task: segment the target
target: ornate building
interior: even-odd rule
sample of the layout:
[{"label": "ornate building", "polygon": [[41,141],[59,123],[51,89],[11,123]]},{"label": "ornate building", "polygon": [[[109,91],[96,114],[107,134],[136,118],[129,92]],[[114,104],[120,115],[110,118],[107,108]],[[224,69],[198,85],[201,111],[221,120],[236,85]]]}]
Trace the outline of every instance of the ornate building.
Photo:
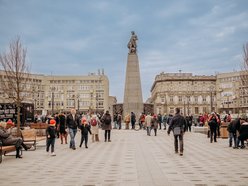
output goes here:
[{"label": "ornate building", "polygon": [[209,112],[216,110],[216,76],[193,76],[192,73],[162,73],[157,75],[151,89],[151,95],[150,102],[154,104],[154,112],[163,114],[164,113],[174,113],[174,109],[177,107],[181,109],[181,112],[185,115],[198,114],[202,113]]},{"label": "ornate building", "polygon": [[[27,89],[25,93],[25,100],[22,102],[29,103],[34,103],[34,111],[45,114],[49,112],[69,111],[72,107],[82,112],[90,110],[93,111],[103,111],[109,109],[109,81],[107,76],[100,72],[97,74],[92,73],[84,76],[56,76],[48,75],[30,74],[30,79],[26,85]],[[5,93],[3,89],[0,89],[0,103],[6,103],[11,102],[7,95]],[[4,78],[4,72],[0,70],[0,76]]]}]

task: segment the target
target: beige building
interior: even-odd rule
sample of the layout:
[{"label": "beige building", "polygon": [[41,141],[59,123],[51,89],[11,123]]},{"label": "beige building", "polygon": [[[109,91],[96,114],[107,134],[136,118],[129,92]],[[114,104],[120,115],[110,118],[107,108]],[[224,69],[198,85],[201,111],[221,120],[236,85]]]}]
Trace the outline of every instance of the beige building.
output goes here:
[{"label": "beige building", "polygon": [[222,113],[248,113],[248,98],[246,93],[245,95],[245,90],[241,85],[240,76],[240,72],[229,72],[227,73],[222,73],[217,75],[216,88],[217,86],[217,107],[219,108],[219,112]]},{"label": "beige building", "polygon": [[113,105],[117,104],[117,98],[114,96],[109,96],[109,108],[108,106],[109,112],[111,115],[112,116],[115,114],[113,109]]},{"label": "beige building", "polygon": [[209,112],[216,110],[216,76],[193,76],[192,73],[162,73],[157,75],[151,89],[151,98],[149,101],[154,104],[154,112],[163,114],[164,113],[174,113],[174,109],[177,107],[181,109],[181,112],[185,115],[198,114],[202,113]]},{"label": "beige building", "polygon": [[[109,81],[107,76],[103,72],[96,74],[92,73],[88,75],[84,76],[57,76],[45,75],[31,74],[30,79],[27,85],[27,92],[25,92],[25,98],[24,102],[30,103],[34,103],[34,110],[44,114],[50,112],[68,111],[72,108],[76,108],[78,110],[82,112],[90,110],[93,111],[106,111],[109,107]],[[0,94],[0,102],[4,103],[10,101],[2,88]],[[0,74],[3,74],[3,71],[0,71]]]}]

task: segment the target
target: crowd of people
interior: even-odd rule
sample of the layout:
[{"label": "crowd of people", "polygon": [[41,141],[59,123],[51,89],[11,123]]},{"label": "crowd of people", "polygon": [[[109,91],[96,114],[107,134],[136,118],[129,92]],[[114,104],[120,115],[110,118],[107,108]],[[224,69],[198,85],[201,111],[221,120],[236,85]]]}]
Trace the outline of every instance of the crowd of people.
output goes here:
[{"label": "crowd of people", "polygon": [[[71,109],[70,113],[57,113],[53,116],[40,117],[36,115],[36,122],[44,122],[49,124],[46,130],[47,141],[46,142],[46,149],[47,153],[56,156],[55,152],[55,139],[60,138],[61,144],[68,144],[68,135],[70,136],[69,149],[76,150],[76,145],[75,138],[80,128],[81,138],[79,145],[80,149],[84,143],[85,148],[88,148],[88,139],[89,133],[92,137],[92,142],[99,142],[99,129],[104,130],[104,142],[111,142],[112,118],[108,110],[107,112],[100,114],[91,113],[81,114],[77,114],[75,109]],[[191,128],[194,123],[193,116],[183,116],[179,108],[175,108],[175,115],[169,114],[170,115],[165,114],[143,113],[139,115],[138,120],[134,112],[127,114],[122,119],[122,115],[119,113],[114,114],[113,119],[113,125],[114,129],[122,130],[122,122],[124,122],[124,127],[127,131],[131,127],[132,130],[136,129],[137,123],[139,128],[140,129],[145,129],[147,136],[151,136],[152,131],[154,131],[154,136],[157,136],[157,130],[167,130],[168,136],[173,130],[175,153],[179,153],[181,157],[183,154],[183,137],[185,132],[187,131],[191,132]],[[226,115],[221,121],[220,115],[213,111],[211,114],[200,114],[197,120],[199,126],[209,126],[208,136],[210,139],[210,143],[217,142],[217,137],[220,136],[220,128],[222,123],[228,123],[227,131],[229,132],[229,146],[235,149],[240,148],[245,148],[245,142],[248,138],[248,123],[246,117],[239,117],[233,120],[230,114]],[[16,145],[16,157],[21,159],[20,148],[27,150],[30,148],[23,144],[22,138],[14,137],[6,130],[5,131],[6,126],[0,125],[0,138],[4,146],[5,145]],[[51,153],[49,152],[51,146]],[[9,125],[11,127],[10,122]]]}]

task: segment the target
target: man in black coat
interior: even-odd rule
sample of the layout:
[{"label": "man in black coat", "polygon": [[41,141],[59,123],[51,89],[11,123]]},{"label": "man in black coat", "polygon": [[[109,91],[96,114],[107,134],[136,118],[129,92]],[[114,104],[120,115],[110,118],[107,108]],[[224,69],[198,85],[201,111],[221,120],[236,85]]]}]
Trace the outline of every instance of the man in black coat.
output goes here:
[{"label": "man in black coat", "polygon": [[74,150],[76,150],[75,143],[75,138],[77,131],[77,129],[80,123],[80,119],[78,115],[77,116],[76,111],[75,109],[71,109],[71,113],[67,116],[66,123],[69,129],[69,134],[71,139],[70,140],[70,148]]},{"label": "man in black coat", "polygon": [[217,132],[219,120],[219,118],[216,113],[212,112],[208,119],[208,124],[210,128],[210,143],[212,143],[213,142],[213,138],[214,138],[214,142],[218,142],[217,141],[216,136],[217,138]]},{"label": "man in black coat", "polygon": [[238,118],[232,121],[228,124],[227,130],[229,133],[229,147],[232,147],[232,138],[234,141],[234,148],[236,147],[237,143],[236,141],[237,137],[237,128],[240,128],[240,118]]},{"label": "man in black coat", "polygon": [[136,116],[132,111],[131,114],[131,121],[132,129],[135,129],[136,117]]},{"label": "man in black coat", "polygon": [[184,155],[183,154],[183,137],[185,130],[186,122],[183,116],[180,115],[180,109],[178,108],[175,109],[176,113],[174,117],[173,117],[171,121],[171,125],[169,126],[168,135],[169,135],[171,130],[173,130],[174,136],[174,141],[175,153],[178,153],[178,139],[179,137],[180,149],[180,156]]},{"label": "man in black coat", "polygon": [[241,147],[241,149],[245,148],[244,141],[248,139],[248,124],[247,119],[241,119],[240,123],[242,123],[239,130],[239,134],[236,147],[237,149],[239,146],[240,141],[241,143],[240,149]]}]

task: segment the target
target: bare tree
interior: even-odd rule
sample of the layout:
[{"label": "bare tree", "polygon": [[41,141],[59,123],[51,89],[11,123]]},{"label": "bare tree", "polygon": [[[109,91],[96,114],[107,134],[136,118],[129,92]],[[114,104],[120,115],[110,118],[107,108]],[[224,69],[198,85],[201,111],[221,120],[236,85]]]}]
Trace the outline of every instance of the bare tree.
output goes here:
[{"label": "bare tree", "polygon": [[244,100],[247,98],[248,94],[248,41],[243,47],[243,60],[241,70],[240,76],[241,82],[241,96],[243,101],[242,102],[242,107],[246,106],[244,104]]},{"label": "bare tree", "polygon": [[21,123],[20,118],[21,106],[22,102],[25,98],[25,94],[27,91],[27,83],[29,80],[29,67],[26,63],[26,57],[27,49],[22,46],[20,39],[20,37],[18,37],[10,43],[9,47],[9,51],[2,54],[0,54],[0,64],[3,71],[3,75],[1,79],[1,83],[5,93],[8,96],[9,100],[16,104],[17,110],[17,134],[20,135],[20,127]]}]

